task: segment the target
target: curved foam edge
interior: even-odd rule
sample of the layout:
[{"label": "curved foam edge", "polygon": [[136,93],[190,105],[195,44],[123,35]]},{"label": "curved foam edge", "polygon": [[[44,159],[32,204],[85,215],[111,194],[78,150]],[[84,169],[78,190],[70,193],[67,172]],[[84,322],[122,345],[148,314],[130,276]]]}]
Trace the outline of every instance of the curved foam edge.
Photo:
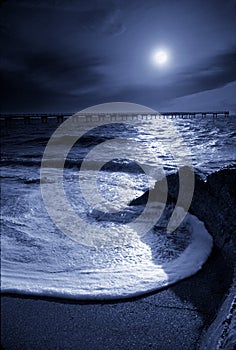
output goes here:
[{"label": "curved foam edge", "polygon": [[[20,276],[12,277],[14,269],[2,268],[2,293],[8,293],[68,299],[81,300],[109,300],[130,298],[139,296],[162,289],[193,275],[201,269],[211,252],[213,244],[213,239],[206,229],[204,224],[195,216],[187,214],[187,219],[192,235],[192,241],[179,257],[170,262],[161,265],[157,265],[153,262],[143,263],[128,269],[124,270],[118,268],[82,271],[76,277],[76,272],[69,279],[66,272],[54,274],[50,273],[45,274],[43,277],[35,271],[25,269]],[[92,279],[87,279],[89,274]]]}]

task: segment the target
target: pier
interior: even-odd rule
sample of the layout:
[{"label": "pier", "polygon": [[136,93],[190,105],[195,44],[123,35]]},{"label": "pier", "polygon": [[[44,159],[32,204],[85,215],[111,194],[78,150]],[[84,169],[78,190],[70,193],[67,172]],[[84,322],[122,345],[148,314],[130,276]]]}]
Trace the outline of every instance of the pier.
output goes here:
[{"label": "pier", "polygon": [[48,122],[48,119],[55,119],[57,123],[62,123],[66,119],[72,116],[75,121],[84,120],[89,121],[95,118],[99,118],[99,120],[104,120],[108,118],[112,121],[133,120],[143,120],[163,118],[168,118],[172,119],[177,118],[202,118],[211,117],[216,118],[220,116],[229,117],[229,111],[208,111],[188,112],[184,111],[178,112],[156,112],[150,113],[144,112],[131,112],[97,113],[80,112],[75,114],[73,113],[29,113],[16,114],[11,113],[7,114],[0,113],[0,120],[5,122],[5,126],[10,126],[14,120],[23,120],[25,125],[29,125],[31,121],[35,119],[40,120],[44,124]]},{"label": "pier", "polygon": [[41,121],[42,125],[47,123],[49,119],[54,119],[58,122],[56,123],[61,123],[67,118],[68,118],[74,114],[72,113],[19,113],[13,113],[5,114],[1,113],[0,116],[0,120],[5,122],[6,127],[11,125],[13,121],[19,120],[23,120],[23,121],[25,125],[30,125],[31,121],[36,119],[37,120]]}]

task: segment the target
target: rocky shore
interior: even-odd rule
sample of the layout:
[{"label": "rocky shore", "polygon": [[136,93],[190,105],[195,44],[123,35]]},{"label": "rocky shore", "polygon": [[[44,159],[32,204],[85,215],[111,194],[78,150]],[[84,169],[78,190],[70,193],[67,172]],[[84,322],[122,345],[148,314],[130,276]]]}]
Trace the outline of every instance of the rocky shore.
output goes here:
[{"label": "rocky shore", "polygon": [[199,179],[196,179],[196,194],[192,203],[192,211],[203,221],[214,238],[215,243],[221,250],[233,270],[233,277],[232,284],[227,294],[224,302],[219,310],[215,320],[203,336],[200,346],[200,350],[219,350],[223,349],[228,350],[234,349],[236,345],[236,188],[235,184],[236,176],[236,167],[234,166],[222,170],[209,176],[206,182],[202,183]]},{"label": "rocky shore", "polygon": [[[220,308],[216,317],[211,326],[204,333],[199,346],[201,350],[216,350],[225,349],[229,350],[233,349],[236,344],[236,246],[236,188],[235,184],[236,178],[236,166],[234,165],[222,169],[210,175],[204,181],[199,175],[195,175],[195,189],[190,209],[191,212],[204,222],[206,227],[213,237],[215,246],[219,248],[227,262],[233,276],[231,286],[225,296],[225,300]],[[176,202],[178,197],[179,187],[178,174],[167,175],[168,189],[168,200],[171,202]],[[147,201],[148,191],[143,196],[131,202],[132,205],[145,203]],[[154,190],[158,189],[160,192],[161,187],[160,183],[157,183]]]}]

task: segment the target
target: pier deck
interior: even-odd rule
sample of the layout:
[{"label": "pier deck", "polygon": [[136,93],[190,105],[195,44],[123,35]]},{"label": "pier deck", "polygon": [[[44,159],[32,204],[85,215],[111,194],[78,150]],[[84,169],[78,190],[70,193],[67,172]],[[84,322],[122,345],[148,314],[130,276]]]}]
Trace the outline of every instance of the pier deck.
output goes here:
[{"label": "pier deck", "polygon": [[148,119],[169,118],[173,119],[174,118],[204,118],[211,115],[214,119],[220,116],[229,117],[229,111],[211,111],[189,112],[170,112],[155,112],[151,113],[143,112],[145,113],[136,112],[132,112],[124,113],[126,112],[118,113],[84,113],[80,112],[75,114],[73,113],[43,113],[8,114],[0,114],[0,120],[5,121],[5,125],[11,125],[12,121],[20,119],[23,120],[25,125],[30,124],[32,119],[37,119],[41,121],[41,123],[47,123],[49,118],[53,118],[57,120],[58,124],[64,121],[64,119],[68,118],[72,115],[74,120],[79,121],[80,118],[85,119],[89,121],[91,118],[96,117],[100,119],[103,119],[107,117],[110,117],[112,121],[119,120],[139,120]]}]

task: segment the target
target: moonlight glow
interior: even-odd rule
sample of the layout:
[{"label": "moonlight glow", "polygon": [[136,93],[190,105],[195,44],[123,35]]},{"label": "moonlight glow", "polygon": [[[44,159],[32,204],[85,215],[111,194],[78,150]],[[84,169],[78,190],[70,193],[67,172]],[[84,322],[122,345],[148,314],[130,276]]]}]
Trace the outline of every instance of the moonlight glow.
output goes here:
[{"label": "moonlight glow", "polygon": [[153,58],[153,62],[157,65],[163,65],[167,63],[168,59],[168,53],[166,51],[162,50],[158,50],[154,52],[152,58]]}]

